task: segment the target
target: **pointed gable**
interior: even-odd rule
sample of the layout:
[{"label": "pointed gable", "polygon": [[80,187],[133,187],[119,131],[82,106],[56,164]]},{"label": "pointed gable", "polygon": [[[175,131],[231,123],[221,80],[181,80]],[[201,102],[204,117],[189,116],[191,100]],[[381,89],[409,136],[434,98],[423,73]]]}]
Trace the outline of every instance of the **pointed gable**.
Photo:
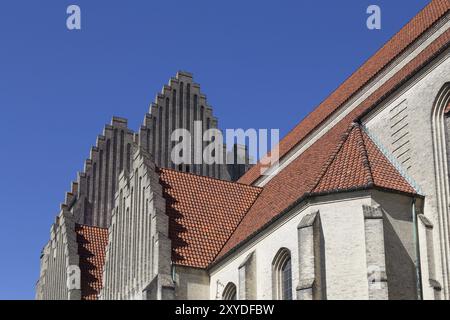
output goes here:
[{"label": "pointed gable", "polygon": [[338,146],[325,167],[322,175],[312,193],[317,194],[345,191],[375,187],[410,194],[416,194],[415,190],[389,161],[361,127],[357,124],[353,124],[345,135],[342,141]]},{"label": "pointed gable", "polygon": [[349,131],[344,135],[341,143],[339,144],[327,163],[324,167],[323,172],[317,184],[311,193],[329,193],[339,191],[350,190],[373,185],[372,177],[368,161],[368,157],[360,129],[357,125],[353,125]]}]

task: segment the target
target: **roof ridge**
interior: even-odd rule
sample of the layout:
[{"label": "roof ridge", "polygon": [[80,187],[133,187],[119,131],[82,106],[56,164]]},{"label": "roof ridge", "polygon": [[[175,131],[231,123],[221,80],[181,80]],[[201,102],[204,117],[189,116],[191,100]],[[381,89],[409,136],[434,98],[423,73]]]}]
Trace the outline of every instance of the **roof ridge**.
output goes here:
[{"label": "roof ridge", "polygon": [[335,148],[331,154],[328,159],[324,164],[321,171],[313,185],[314,186],[310,189],[310,193],[314,193],[314,192],[320,184],[327,173],[329,168],[334,162],[339,153],[342,149],[345,144],[351,133],[354,129],[357,124],[356,123],[352,123],[348,128],[344,134],[343,133],[340,140],[337,144]]},{"label": "roof ridge", "polygon": [[103,230],[108,230],[108,228],[101,227],[88,225],[87,224],[75,223],[75,226],[84,227],[93,228]]},{"label": "roof ridge", "polygon": [[237,185],[251,189],[256,189],[261,190],[264,188],[260,187],[246,184],[235,181],[230,181],[217,178],[195,174],[190,172],[186,172],[180,171],[174,169],[162,167],[155,167],[160,171],[167,171],[172,172],[176,174],[193,176],[197,178],[202,179],[212,180],[218,182],[223,182],[224,184]]}]

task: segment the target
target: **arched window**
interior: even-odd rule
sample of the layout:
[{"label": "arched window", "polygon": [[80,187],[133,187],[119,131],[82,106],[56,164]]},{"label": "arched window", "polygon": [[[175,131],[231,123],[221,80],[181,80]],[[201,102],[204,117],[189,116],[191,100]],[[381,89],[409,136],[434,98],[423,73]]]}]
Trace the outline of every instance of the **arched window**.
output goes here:
[{"label": "arched window", "polygon": [[285,300],[292,300],[292,279],[291,262],[291,258],[287,259],[281,269],[282,294],[282,299]]},{"label": "arched window", "polygon": [[281,248],[275,257],[272,264],[272,273],[273,295],[274,300],[292,300],[292,276],[291,255],[289,250],[285,248]]},{"label": "arched window", "polygon": [[233,283],[231,282],[227,284],[223,292],[222,297],[223,300],[236,300],[237,298],[237,294],[236,285]]}]

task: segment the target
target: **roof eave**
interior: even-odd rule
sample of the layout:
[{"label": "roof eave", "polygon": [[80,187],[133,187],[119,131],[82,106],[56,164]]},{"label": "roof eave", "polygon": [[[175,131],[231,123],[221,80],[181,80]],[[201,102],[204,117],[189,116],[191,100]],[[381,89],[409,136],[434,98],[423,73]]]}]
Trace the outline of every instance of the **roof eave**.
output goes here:
[{"label": "roof eave", "polygon": [[373,184],[369,184],[361,186],[342,189],[332,190],[321,192],[310,193],[306,193],[279,214],[274,217],[268,222],[256,231],[251,234],[237,245],[228,251],[222,256],[212,262],[205,270],[209,271],[215,267],[227,258],[251,241],[256,235],[269,228],[272,224],[281,219],[285,216],[294,208],[306,201],[314,197],[328,196],[331,195],[364,191],[376,190],[386,192],[393,193],[410,197],[415,198],[424,199],[425,197],[416,193],[412,193],[399,190],[393,189],[377,186]]}]

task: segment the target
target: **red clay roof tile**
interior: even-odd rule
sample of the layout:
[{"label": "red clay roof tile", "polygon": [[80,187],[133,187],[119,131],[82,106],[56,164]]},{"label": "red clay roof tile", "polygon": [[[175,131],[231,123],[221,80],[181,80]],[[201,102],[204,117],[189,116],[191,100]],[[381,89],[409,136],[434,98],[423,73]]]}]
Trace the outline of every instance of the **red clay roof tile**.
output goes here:
[{"label": "red clay roof tile", "polygon": [[172,241],[172,256],[173,262],[179,265],[201,268],[205,268],[210,264],[236,228],[261,191],[260,188],[220,180],[166,169],[160,169],[160,182],[163,187],[166,204],[166,211],[170,220],[169,234]]},{"label": "red clay roof tile", "polygon": [[82,300],[97,300],[102,286],[103,269],[105,262],[106,247],[108,242],[108,229],[76,224],[75,229],[77,237],[79,261],[79,265],[81,273],[81,292]]}]

